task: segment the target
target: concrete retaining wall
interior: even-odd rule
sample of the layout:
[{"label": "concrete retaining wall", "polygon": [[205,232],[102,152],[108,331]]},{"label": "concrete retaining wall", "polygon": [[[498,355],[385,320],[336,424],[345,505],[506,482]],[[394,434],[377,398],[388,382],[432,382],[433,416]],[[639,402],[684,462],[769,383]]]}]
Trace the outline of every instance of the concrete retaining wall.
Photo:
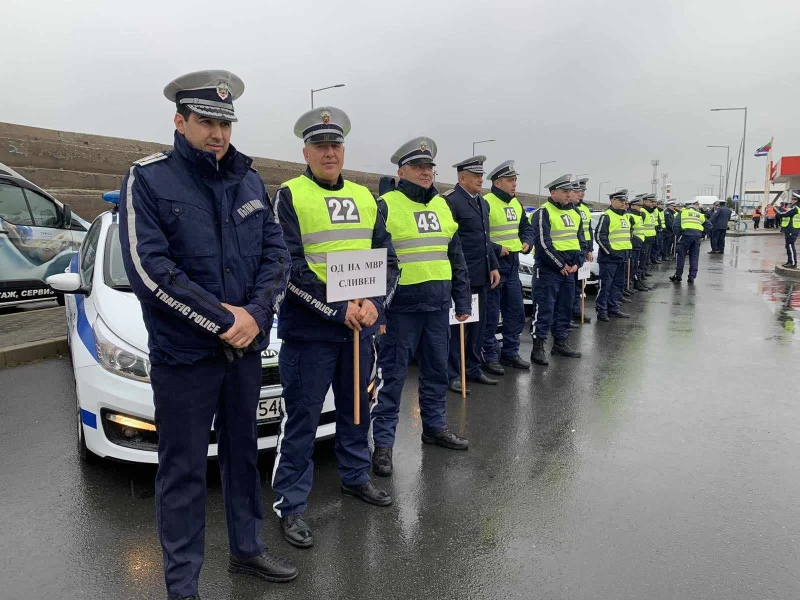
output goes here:
[{"label": "concrete retaining wall", "polygon": [[[102,192],[119,188],[124,175],[135,160],[169,147],[157,143],[128,139],[53,130],[0,122],[0,161],[16,170],[63,202],[70,204],[74,212],[90,221],[108,206],[99,198]],[[306,168],[303,164],[254,156],[253,166],[259,173],[271,195],[282,182],[297,176]],[[345,178],[366,186],[377,194],[380,174],[345,170],[343,174]],[[542,196],[519,193],[518,198],[525,206],[538,206],[546,199]],[[436,186],[442,192],[450,189],[453,185],[441,183]]]}]

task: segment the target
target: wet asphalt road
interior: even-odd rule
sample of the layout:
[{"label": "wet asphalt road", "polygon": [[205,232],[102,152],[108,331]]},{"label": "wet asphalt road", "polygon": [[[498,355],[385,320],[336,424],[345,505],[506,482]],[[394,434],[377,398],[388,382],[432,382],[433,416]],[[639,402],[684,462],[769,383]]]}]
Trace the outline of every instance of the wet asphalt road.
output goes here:
[{"label": "wet asphalt road", "polygon": [[[783,255],[781,238],[728,240],[728,255],[708,257],[705,242],[696,287],[675,287],[667,280],[672,264],[655,269],[654,292],[637,295],[631,321],[587,325],[571,339],[585,354],[581,361],[553,358],[550,367],[507,374],[498,388],[474,388],[466,403],[449,396],[449,423],[472,441],[465,454],[421,445],[414,374],[407,384],[395,452],[395,476],[385,482],[396,502],[386,510],[341,497],[330,443],[318,447],[316,479],[307,515],[318,543],[310,552],[292,549],[279,537],[277,520],[268,512],[263,533],[269,547],[297,562],[302,575],[293,584],[278,586],[226,573],[227,545],[219,477],[210,478],[205,564],[200,587],[204,599],[311,598],[780,599],[800,598],[800,473],[800,411],[797,396],[798,345],[795,332],[800,290],[766,272]],[[113,464],[81,466],[74,450],[74,401],[69,363],[64,359],[0,371],[0,599],[163,598],[161,557],[154,524],[153,469]],[[265,508],[272,504],[268,481],[273,457],[262,457]],[[531,349],[525,334],[524,355]]]}]

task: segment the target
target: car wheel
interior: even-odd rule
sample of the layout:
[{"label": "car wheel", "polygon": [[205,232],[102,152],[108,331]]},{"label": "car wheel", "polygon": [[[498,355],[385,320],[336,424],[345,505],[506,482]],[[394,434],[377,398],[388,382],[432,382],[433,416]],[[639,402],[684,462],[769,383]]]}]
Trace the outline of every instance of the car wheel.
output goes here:
[{"label": "car wheel", "polygon": [[77,400],[77,393],[76,391],[77,421],[77,447],[79,458],[86,463],[90,463],[94,461],[95,455],[87,448],[84,435],[84,426],[82,422],[81,409],[79,400]]},{"label": "car wheel", "polygon": [[65,306],[65,298],[63,294],[56,294],[56,300],[58,305],[61,306]]}]

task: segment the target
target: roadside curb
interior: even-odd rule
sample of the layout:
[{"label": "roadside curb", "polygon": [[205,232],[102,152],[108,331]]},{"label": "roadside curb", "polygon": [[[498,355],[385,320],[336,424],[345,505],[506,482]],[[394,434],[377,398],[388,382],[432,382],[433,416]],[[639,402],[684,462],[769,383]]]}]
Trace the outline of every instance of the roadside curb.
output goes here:
[{"label": "roadside curb", "polygon": [[795,281],[800,281],[800,269],[791,269],[785,268],[779,265],[775,265],[775,270],[776,274],[790,280]]},{"label": "roadside curb", "polygon": [[776,235],[780,235],[780,231],[773,231],[761,233],[761,232],[756,233],[754,232],[747,233],[747,232],[742,233],[742,232],[729,231],[727,234],[727,237],[737,237],[735,238],[743,237],[758,237]]},{"label": "roadside curb", "polygon": [[54,356],[61,354],[64,355],[68,353],[68,348],[66,336],[62,337],[47,339],[19,345],[0,348],[0,368],[19,365]]}]

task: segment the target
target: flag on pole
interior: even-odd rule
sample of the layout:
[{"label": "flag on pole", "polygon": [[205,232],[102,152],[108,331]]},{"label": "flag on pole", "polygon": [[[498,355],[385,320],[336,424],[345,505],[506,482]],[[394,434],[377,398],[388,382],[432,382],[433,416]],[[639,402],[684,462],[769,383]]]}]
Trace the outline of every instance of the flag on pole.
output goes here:
[{"label": "flag on pole", "polygon": [[761,147],[756,150],[755,155],[757,157],[767,156],[770,151],[771,151],[774,139],[772,137],[769,143]]}]

